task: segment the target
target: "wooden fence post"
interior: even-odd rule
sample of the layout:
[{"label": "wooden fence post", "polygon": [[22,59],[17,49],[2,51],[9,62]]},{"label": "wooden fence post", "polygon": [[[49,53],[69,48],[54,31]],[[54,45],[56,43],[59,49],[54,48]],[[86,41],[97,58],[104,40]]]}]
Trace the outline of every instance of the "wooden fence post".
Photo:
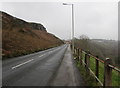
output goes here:
[{"label": "wooden fence post", "polygon": [[74,55],[76,55],[76,48],[74,46]]},{"label": "wooden fence post", "polygon": [[103,84],[104,88],[107,86],[112,86],[112,68],[108,66],[110,65],[108,64],[111,64],[111,59],[107,58],[106,59],[104,63],[104,83]]},{"label": "wooden fence post", "polygon": [[77,59],[79,62],[79,48],[77,48]]},{"label": "wooden fence post", "polygon": [[85,61],[84,59],[85,64],[85,68],[87,68],[87,53],[85,53]]},{"label": "wooden fence post", "polygon": [[76,55],[78,54],[78,50],[77,52],[78,48],[76,48]]},{"label": "wooden fence post", "polygon": [[90,71],[89,69],[90,67],[90,55],[89,57],[90,52],[88,50],[85,55],[85,62],[86,66],[85,64],[86,71],[88,72],[89,75]]},{"label": "wooden fence post", "polygon": [[82,61],[82,49],[80,49],[80,58]]},{"label": "wooden fence post", "polygon": [[82,66],[82,49],[79,49],[79,61]]},{"label": "wooden fence post", "polygon": [[75,54],[75,49],[77,48],[74,48],[73,53],[74,56]]},{"label": "wooden fence post", "polygon": [[[99,62],[96,58],[96,69],[95,74],[98,79],[99,77]],[[98,58],[98,56],[95,57]],[[98,82],[97,79],[96,81]]]},{"label": "wooden fence post", "polygon": [[90,52],[88,50],[87,53],[87,65],[89,75],[90,73],[90,69],[89,71],[90,65],[90,54],[89,56]]}]

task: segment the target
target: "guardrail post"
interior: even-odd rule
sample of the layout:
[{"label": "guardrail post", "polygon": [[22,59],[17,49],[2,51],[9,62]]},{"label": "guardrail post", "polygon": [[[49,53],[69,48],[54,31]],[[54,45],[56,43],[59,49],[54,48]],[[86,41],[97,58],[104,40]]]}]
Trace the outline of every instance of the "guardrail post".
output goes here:
[{"label": "guardrail post", "polygon": [[[99,61],[96,59],[96,69],[95,74],[98,79],[99,77]],[[100,57],[96,56],[96,58],[98,58]],[[96,81],[98,82],[97,79]]]},{"label": "guardrail post", "polygon": [[112,86],[112,68],[108,66],[110,65],[108,64],[111,64],[111,59],[107,58],[106,59],[104,63],[104,84],[103,82],[104,88],[107,86]]}]

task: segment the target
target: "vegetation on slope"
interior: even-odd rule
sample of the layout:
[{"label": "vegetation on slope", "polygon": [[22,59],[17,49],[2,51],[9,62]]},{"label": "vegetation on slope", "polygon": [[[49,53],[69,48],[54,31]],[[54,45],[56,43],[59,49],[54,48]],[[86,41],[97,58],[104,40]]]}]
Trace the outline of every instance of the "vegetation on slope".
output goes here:
[{"label": "vegetation on slope", "polygon": [[62,42],[64,41],[62,41],[58,38],[52,34],[51,34],[47,32],[45,27],[43,25],[36,23],[29,23],[20,19],[14,17],[7,14],[8,13],[1,12],[0,16],[1,16],[0,22],[2,23],[2,29],[1,28],[0,30],[2,30],[2,52],[3,57],[12,57],[26,54],[42,50],[53,47],[58,46],[64,43]]},{"label": "vegetation on slope", "polygon": [[75,47],[78,47],[86,51],[89,50],[91,54],[93,54],[95,56],[99,56],[100,59],[105,60],[106,57],[110,57],[108,58],[112,59],[113,63],[114,64],[119,66],[120,60],[118,57],[119,57],[118,50],[118,42],[114,40],[110,40],[96,39],[89,39],[87,36],[83,35],[79,37],[81,38],[79,39],[75,39]]}]

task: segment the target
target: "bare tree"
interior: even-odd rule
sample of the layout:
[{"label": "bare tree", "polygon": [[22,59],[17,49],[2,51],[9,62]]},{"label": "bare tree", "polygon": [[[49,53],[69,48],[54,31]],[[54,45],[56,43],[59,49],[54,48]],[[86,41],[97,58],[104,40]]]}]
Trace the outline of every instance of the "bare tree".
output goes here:
[{"label": "bare tree", "polygon": [[79,39],[85,40],[89,40],[89,37],[83,34],[84,35],[80,35]]},{"label": "bare tree", "polygon": [[79,38],[81,42],[81,47],[86,50],[89,50],[89,46],[88,48],[89,44],[89,40],[90,41],[89,37],[85,35],[81,35]]}]

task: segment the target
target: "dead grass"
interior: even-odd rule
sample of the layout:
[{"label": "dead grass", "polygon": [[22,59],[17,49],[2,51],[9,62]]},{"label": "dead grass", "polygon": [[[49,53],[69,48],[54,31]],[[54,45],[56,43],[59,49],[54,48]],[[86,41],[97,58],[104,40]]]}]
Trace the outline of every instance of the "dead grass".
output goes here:
[{"label": "dead grass", "polygon": [[4,56],[2,57],[12,57],[26,54],[42,50],[52,47],[58,46],[58,45],[62,44],[62,41],[56,38],[52,35],[46,32],[45,32],[38,30],[32,30],[30,31],[29,29],[29,32],[27,28],[25,33],[24,33],[18,30],[19,29],[7,30],[3,29],[2,32],[2,53]]}]

